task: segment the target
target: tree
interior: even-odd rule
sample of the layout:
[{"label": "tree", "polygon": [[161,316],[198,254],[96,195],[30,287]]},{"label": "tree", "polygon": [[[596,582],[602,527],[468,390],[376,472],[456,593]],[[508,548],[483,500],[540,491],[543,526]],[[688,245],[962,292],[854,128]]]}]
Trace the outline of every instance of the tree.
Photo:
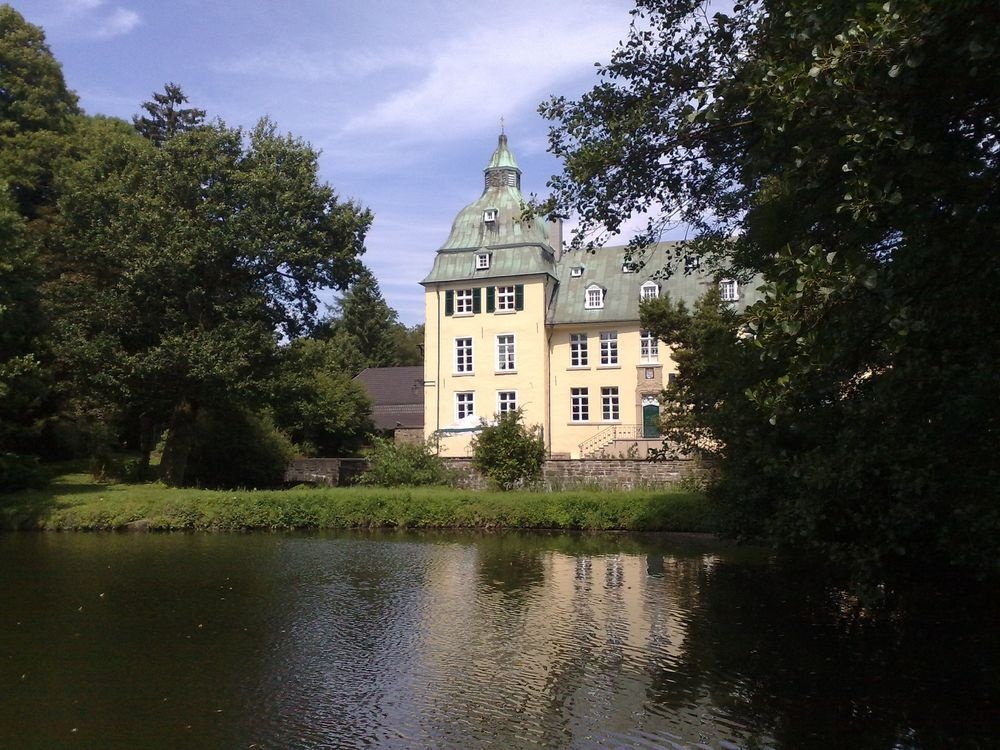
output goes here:
[{"label": "tree", "polygon": [[340,352],[328,340],[300,339],[283,348],[273,393],[269,401],[276,422],[306,455],[341,456],[356,453],[366,434],[374,430],[371,418],[371,401],[362,385],[354,380],[350,371],[339,368]]},{"label": "tree", "polygon": [[71,116],[78,113],[76,96],[67,89],[60,65],[47,46],[43,30],[26,22],[24,18],[8,4],[1,4],[0,9],[0,137],[6,138],[30,132],[63,130]]},{"label": "tree", "polygon": [[26,22],[22,16],[9,5],[3,3],[0,7],[0,179],[6,182],[22,215],[30,221],[38,218],[40,208],[51,203],[51,172],[53,160],[61,151],[62,135],[71,129],[74,115],[79,113],[76,96],[66,88],[60,64],[51,54],[41,29]]},{"label": "tree", "polygon": [[423,364],[424,324],[420,323],[410,327],[399,324],[393,329],[393,334],[395,353],[394,358],[397,366],[418,366]]},{"label": "tree", "polygon": [[[339,302],[332,315],[317,326],[311,335],[320,339],[336,340],[345,354],[339,359],[346,369],[354,376],[366,367],[390,367],[422,364],[423,325],[408,328],[399,322],[397,313],[385,300],[373,274],[366,268]],[[362,356],[358,357],[351,356],[356,352]]]},{"label": "tree", "polygon": [[173,83],[166,83],[163,93],[153,93],[153,101],[145,101],[142,106],[148,115],[133,115],[133,124],[138,133],[158,146],[175,135],[202,127],[206,114],[204,110],[193,108],[181,108],[188,100],[181,87]]},{"label": "tree", "polygon": [[[831,557],[881,581],[917,567],[952,564],[995,573],[1000,507],[995,501],[999,468],[993,454],[1000,428],[1000,387],[994,373],[1000,350],[1000,323],[988,295],[974,293],[1000,283],[994,249],[1000,239],[1000,129],[1000,28],[994,3],[966,0],[932,7],[920,0],[816,5],[802,0],[737,3],[732,14],[709,15],[696,0],[639,0],[629,37],[600,72],[604,81],[576,102],[555,98],[541,108],[554,121],[550,145],[566,166],[553,183],[558,210],[578,209],[584,232],[619,229],[637,210],[653,213],[636,246],[654,240],[673,220],[685,222],[697,237],[683,252],[701,251],[710,262],[745,281],[760,273],[766,298],[733,323],[732,360],[710,360],[732,377],[692,369],[683,394],[691,405],[708,396],[738,410],[743,432],[727,431],[717,495],[742,529],[759,529],[771,541]],[[719,382],[732,385],[712,395]]]},{"label": "tree", "polygon": [[34,418],[48,387],[36,351],[39,332],[37,322],[37,299],[31,279],[31,255],[25,236],[25,222],[15,209],[8,193],[3,190],[0,194],[0,247],[4,248],[0,260],[0,451],[23,450],[26,436],[32,431]]},{"label": "tree", "polygon": [[524,424],[522,411],[518,409],[498,414],[493,424],[484,424],[471,442],[473,466],[499,488],[506,490],[537,481],[541,476],[546,453],[544,443],[536,428],[529,428]]},{"label": "tree", "polygon": [[75,279],[57,286],[52,299],[61,321],[59,344],[67,376],[82,379],[81,388],[104,392],[112,403],[129,405],[128,411],[170,423],[161,467],[168,483],[183,484],[199,409],[205,404],[260,405],[265,399],[281,337],[294,338],[315,323],[319,288],[345,288],[360,270],[359,257],[371,215],[355,204],[341,202],[330,187],[317,181],[317,154],[303,141],[279,134],[266,119],[249,132],[214,124],[175,135],[157,147],[139,137],[81,137],[83,156],[67,169],[61,203],[64,243],[76,266]]},{"label": "tree", "polygon": [[66,140],[78,112],[76,96],[67,89],[60,66],[50,52],[41,29],[26,22],[9,4],[0,5],[0,450],[29,450],[48,409],[47,399],[50,382],[43,360],[45,321],[41,313],[38,289],[40,281],[39,254],[48,237],[54,210],[53,168],[66,151]]}]

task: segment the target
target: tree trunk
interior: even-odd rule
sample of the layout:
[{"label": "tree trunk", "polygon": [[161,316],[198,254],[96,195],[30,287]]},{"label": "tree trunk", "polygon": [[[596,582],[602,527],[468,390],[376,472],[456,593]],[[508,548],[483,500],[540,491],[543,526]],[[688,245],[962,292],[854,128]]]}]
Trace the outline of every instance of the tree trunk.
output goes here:
[{"label": "tree trunk", "polygon": [[155,445],[155,441],[154,428],[151,416],[144,412],[139,419],[139,441],[140,463],[139,476],[143,479],[147,478],[149,471],[150,455]]},{"label": "tree trunk", "polygon": [[197,416],[197,405],[183,397],[175,407],[172,416],[161,462],[162,477],[164,482],[170,486],[183,486],[188,459],[195,438],[195,424]]}]

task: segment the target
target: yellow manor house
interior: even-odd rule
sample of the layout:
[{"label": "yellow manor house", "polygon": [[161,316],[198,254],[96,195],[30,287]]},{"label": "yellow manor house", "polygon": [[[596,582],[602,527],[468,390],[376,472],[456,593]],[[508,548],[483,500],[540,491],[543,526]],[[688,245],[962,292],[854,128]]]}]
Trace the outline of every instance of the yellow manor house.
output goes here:
[{"label": "yellow manor house", "polygon": [[540,426],[548,452],[552,457],[581,458],[640,454],[643,458],[648,447],[658,446],[659,394],[675,367],[668,348],[640,327],[639,302],[666,294],[691,306],[710,284],[720,283],[723,299],[741,307],[756,300],[756,293],[729,279],[719,280],[699,270],[693,258],[667,280],[651,278],[677,243],[663,243],[646,252],[646,268],[634,273],[624,262],[624,247],[605,247],[594,253],[562,251],[561,225],[524,218],[524,198],[520,190],[521,172],[503,134],[486,168],[483,195],[457,213],[449,236],[436,254],[432,270],[421,283],[425,288],[424,435],[438,437],[442,456],[469,456],[470,442],[481,422],[511,409],[522,408],[526,424]]}]

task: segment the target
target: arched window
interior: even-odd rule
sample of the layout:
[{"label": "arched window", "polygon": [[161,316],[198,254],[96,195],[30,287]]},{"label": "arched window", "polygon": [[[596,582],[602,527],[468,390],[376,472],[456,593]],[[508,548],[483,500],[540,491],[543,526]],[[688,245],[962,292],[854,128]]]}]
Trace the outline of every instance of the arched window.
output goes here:
[{"label": "arched window", "polygon": [[604,307],[604,289],[596,284],[591,284],[586,288],[585,309],[599,309]]}]

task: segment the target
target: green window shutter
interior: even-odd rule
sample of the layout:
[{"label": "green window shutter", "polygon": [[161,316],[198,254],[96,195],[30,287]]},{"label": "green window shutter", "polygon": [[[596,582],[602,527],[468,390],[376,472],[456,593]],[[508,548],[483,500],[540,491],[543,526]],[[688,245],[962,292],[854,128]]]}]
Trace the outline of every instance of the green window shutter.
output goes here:
[{"label": "green window shutter", "polygon": [[515,286],[515,309],[519,311],[524,309],[524,284],[519,284]]},{"label": "green window shutter", "polygon": [[486,288],[486,304],[487,312],[491,313],[495,312],[495,287],[491,286]]},{"label": "green window shutter", "polygon": [[473,296],[473,314],[479,314],[482,312],[481,299],[481,289],[477,288],[472,290]]},{"label": "green window shutter", "polygon": [[454,294],[453,290],[446,290],[445,295],[445,315],[449,316],[453,315],[454,309]]}]

